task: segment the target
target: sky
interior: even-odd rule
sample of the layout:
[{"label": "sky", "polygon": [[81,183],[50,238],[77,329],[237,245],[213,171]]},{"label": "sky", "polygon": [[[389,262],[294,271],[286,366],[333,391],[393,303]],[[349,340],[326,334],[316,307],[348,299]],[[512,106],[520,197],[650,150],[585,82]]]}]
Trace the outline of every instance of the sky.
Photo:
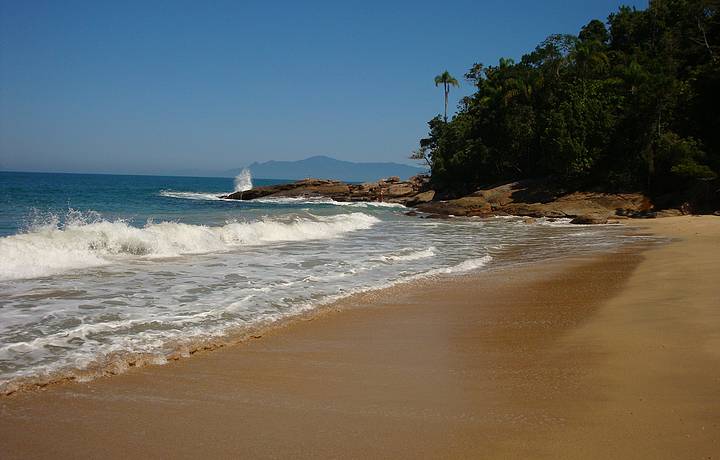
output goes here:
[{"label": "sky", "polygon": [[451,94],[450,108],[455,108],[460,97],[472,93],[472,86],[461,78],[473,63],[495,64],[500,57],[519,58],[552,33],[575,33],[592,18],[604,19],[622,4],[646,9],[648,1],[582,0],[507,0],[434,2],[414,1],[206,1],[78,1],[0,0],[0,170],[153,174],[209,174],[246,165],[254,161],[302,159],[314,155],[328,155],[342,160],[410,162],[408,156],[427,132],[427,121],[444,110],[442,89],[434,86],[433,77],[446,69],[462,82]]}]

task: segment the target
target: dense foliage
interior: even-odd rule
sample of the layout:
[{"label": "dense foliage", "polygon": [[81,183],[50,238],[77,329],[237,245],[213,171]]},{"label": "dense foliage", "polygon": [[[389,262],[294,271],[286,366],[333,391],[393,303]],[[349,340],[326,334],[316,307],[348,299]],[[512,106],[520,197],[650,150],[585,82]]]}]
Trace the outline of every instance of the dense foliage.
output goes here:
[{"label": "dense foliage", "polygon": [[720,169],[720,23],[718,1],[700,0],[652,0],[647,11],[623,7],[609,16],[607,24],[595,19],[584,26],[578,35],[552,35],[518,62],[502,58],[497,66],[474,65],[464,77],[476,87],[475,93],[461,101],[458,113],[447,123],[440,115],[429,122],[429,136],[422,140],[415,158],[425,158],[431,165],[433,182],[440,188],[463,192],[494,182],[552,175],[565,184],[643,189],[658,193],[686,188],[694,183],[716,178]]}]

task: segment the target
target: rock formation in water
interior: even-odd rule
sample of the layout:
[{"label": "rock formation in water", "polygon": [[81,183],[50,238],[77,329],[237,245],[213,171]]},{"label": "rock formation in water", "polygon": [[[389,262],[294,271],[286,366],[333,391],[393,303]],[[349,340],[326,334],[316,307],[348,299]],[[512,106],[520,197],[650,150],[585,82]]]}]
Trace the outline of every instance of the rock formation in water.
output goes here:
[{"label": "rock formation in water", "polygon": [[329,198],[336,201],[345,202],[357,202],[380,201],[403,204],[409,206],[432,200],[435,193],[428,188],[429,178],[423,175],[412,176],[408,181],[402,181],[397,177],[392,177],[374,182],[355,184],[335,180],[313,179],[305,179],[291,183],[257,187],[246,191],[233,193],[222,197],[227,199],[248,200],[260,198],[294,198],[298,197],[311,198]]},{"label": "rock formation in water", "polygon": [[259,187],[222,196],[229,199],[248,200],[260,198],[326,198],[342,202],[359,202],[380,201],[401,204],[415,208],[407,214],[414,215],[421,214],[428,217],[516,215],[531,218],[547,217],[552,218],[571,218],[576,224],[592,224],[605,223],[610,219],[620,219],[630,217],[650,217],[680,214],[684,211],[674,209],[656,212],[647,196],[640,193],[613,193],[586,191],[567,192],[554,188],[549,181],[519,181],[479,190],[469,195],[457,198],[443,197],[430,188],[429,176],[419,175],[402,182],[398,177],[392,177],[374,182],[355,184],[335,180],[305,179],[291,183]]}]

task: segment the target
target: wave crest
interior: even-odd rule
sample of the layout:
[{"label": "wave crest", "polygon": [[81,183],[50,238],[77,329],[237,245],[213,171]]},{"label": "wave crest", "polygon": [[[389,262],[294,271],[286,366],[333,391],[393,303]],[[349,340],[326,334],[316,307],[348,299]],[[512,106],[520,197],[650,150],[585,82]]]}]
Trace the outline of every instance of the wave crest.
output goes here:
[{"label": "wave crest", "polygon": [[381,259],[386,262],[391,262],[410,261],[419,260],[435,256],[436,254],[436,248],[433,246],[429,247],[429,248],[422,250],[405,249],[396,253],[388,255],[382,256]]},{"label": "wave crest", "polygon": [[135,227],[123,221],[108,221],[95,217],[83,220],[74,215],[61,226],[58,219],[53,219],[41,225],[34,225],[25,233],[0,238],[0,280],[8,280],[41,277],[65,272],[70,270],[108,265],[120,259],[137,257],[152,258],[174,257],[182,255],[226,251],[240,246],[265,244],[276,242],[334,238],[352,231],[368,229],[380,220],[363,212],[330,216],[313,216],[278,219],[267,219],[251,222],[232,222],[223,226],[213,227],[172,222],[150,223],[141,228]]},{"label": "wave crest", "polygon": [[168,190],[161,190],[158,195],[168,198],[173,198],[195,200],[221,201],[225,199],[223,199],[217,194],[206,192],[187,192]]}]

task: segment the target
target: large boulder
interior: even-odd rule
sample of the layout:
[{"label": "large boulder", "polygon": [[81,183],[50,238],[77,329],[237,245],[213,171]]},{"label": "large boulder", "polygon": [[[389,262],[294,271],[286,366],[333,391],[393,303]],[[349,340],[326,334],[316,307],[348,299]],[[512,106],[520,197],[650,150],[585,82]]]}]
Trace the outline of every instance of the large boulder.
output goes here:
[{"label": "large boulder", "polygon": [[436,201],[421,203],[414,206],[419,210],[428,214],[443,215],[447,216],[451,215],[456,216],[475,216],[490,215],[492,211],[491,205],[482,198],[469,196],[458,199],[445,201]]},{"label": "large boulder", "polygon": [[571,220],[570,224],[580,224],[584,225],[595,224],[604,224],[608,223],[608,219],[607,215],[581,215],[583,216],[578,216]]},{"label": "large boulder", "polygon": [[384,191],[384,195],[388,197],[399,197],[411,195],[415,194],[418,190],[409,183],[398,183],[388,186]]},{"label": "large boulder", "polygon": [[407,199],[406,204],[408,206],[415,206],[422,203],[426,203],[430,202],[434,199],[435,195],[435,190],[427,190],[429,191],[422,192],[412,196]]}]

